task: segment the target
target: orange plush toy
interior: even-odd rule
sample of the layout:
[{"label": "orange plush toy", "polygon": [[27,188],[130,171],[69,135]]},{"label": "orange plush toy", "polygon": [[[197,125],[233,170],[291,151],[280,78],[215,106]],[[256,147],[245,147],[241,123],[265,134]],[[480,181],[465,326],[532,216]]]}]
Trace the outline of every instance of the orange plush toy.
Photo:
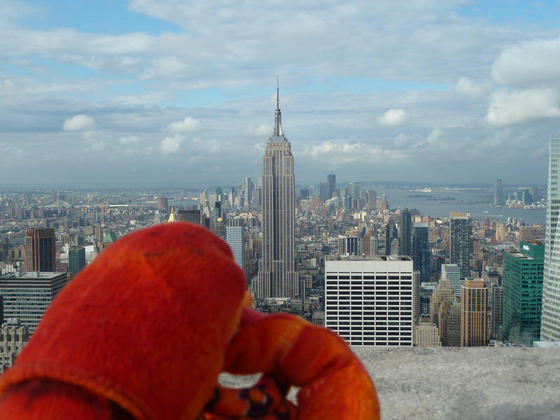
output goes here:
[{"label": "orange plush toy", "polygon": [[[374,387],[365,369],[343,341],[337,335],[294,316],[283,314],[265,315],[247,308],[246,284],[242,270],[234,263],[230,249],[222,240],[200,226],[184,223],[169,223],[135,232],[114,243],[64,289],[49,308],[35,333],[18,358],[15,365],[0,378],[0,418],[5,419],[163,419],[379,419],[379,408]],[[252,388],[240,390],[225,389],[218,384],[218,374],[223,371],[242,374],[263,373],[262,379]],[[285,398],[291,384],[300,387],[297,407]]]}]

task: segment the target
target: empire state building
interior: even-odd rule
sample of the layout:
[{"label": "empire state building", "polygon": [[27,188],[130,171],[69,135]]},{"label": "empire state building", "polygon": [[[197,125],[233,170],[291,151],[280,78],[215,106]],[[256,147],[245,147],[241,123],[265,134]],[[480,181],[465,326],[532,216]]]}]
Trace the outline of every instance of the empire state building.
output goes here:
[{"label": "empire state building", "polygon": [[295,204],[294,162],[290,143],[283,134],[281,122],[281,112],[279,106],[279,90],[277,86],[277,106],[275,112],[275,124],[273,133],[267,142],[263,159],[262,194],[263,211],[262,238],[262,256],[259,266],[259,273],[252,290],[257,298],[276,297],[295,297],[298,293],[298,277],[295,267],[295,244],[294,240]]}]

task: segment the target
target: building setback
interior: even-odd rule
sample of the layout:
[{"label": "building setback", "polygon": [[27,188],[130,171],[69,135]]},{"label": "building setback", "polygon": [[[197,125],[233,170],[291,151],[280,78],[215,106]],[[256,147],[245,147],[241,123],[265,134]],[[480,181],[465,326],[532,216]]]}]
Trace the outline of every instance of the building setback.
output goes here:
[{"label": "building setback", "polygon": [[380,256],[376,257],[354,256],[328,256],[325,262],[325,309],[326,327],[336,332],[351,345],[388,346],[413,346],[413,263],[411,257],[401,256]]},{"label": "building setback", "polygon": [[28,327],[30,335],[34,333],[44,313],[52,301],[65,285],[67,278],[67,273],[45,272],[27,272],[18,276],[13,274],[0,277],[0,294],[3,300],[4,314],[4,319],[15,318],[20,320],[22,325]]},{"label": "building setback", "polygon": [[542,302],[544,258],[545,248],[543,244],[538,242],[530,243],[521,241],[519,252],[504,252],[503,271],[503,300],[502,339],[521,345],[532,345],[533,341],[540,340],[541,330]]}]

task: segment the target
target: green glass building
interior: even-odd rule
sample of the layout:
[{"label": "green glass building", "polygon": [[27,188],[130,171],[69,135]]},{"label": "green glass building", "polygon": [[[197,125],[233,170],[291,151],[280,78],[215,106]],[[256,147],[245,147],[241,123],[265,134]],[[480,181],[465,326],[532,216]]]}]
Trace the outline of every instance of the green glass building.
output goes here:
[{"label": "green glass building", "polygon": [[503,321],[502,340],[520,345],[529,346],[536,340],[540,340],[543,280],[544,254],[544,244],[537,242],[530,243],[521,241],[519,252],[515,251],[505,252],[503,260]]}]

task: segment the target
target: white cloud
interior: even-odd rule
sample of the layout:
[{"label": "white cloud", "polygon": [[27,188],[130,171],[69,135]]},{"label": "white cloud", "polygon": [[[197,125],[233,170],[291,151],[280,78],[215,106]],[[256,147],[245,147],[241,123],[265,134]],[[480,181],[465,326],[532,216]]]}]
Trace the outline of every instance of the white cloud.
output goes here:
[{"label": "white cloud", "polygon": [[560,38],[544,40],[534,40],[521,43],[517,45],[506,48],[492,65],[492,75],[495,81],[501,84],[512,86],[523,86],[548,82],[558,83],[560,76]]},{"label": "white cloud", "polygon": [[264,124],[254,125],[250,125],[249,128],[249,134],[252,136],[259,138],[263,138],[271,135],[273,130],[271,124],[266,124],[262,123]]},{"label": "white cloud", "polygon": [[490,88],[490,84],[487,82],[476,82],[469,78],[465,77],[460,77],[455,87],[455,92],[460,95],[465,96],[471,99],[477,99],[482,97],[488,92]]},{"label": "white cloud", "polygon": [[181,133],[194,132],[200,129],[200,120],[190,117],[185,117],[184,120],[180,121],[173,122],[168,125],[168,130],[174,133]]},{"label": "white cloud", "polygon": [[72,117],[64,121],[63,126],[63,131],[87,131],[95,129],[95,120],[91,117],[84,114],[80,114]]},{"label": "white cloud", "polygon": [[363,163],[367,162],[372,163],[388,163],[402,160],[408,157],[404,151],[393,148],[393,149],[372,144],[356,142],[348,143],[339,143],[331,141],[326,141],[304,149],[302,154],[316,160],[321,160],[326,159],[330,162],[337,164]]},{"label": "white cloud", "polygon": [[182,144],[184,140],[184,137],[180,135],[170,136],[165,138],[161,141],[160,148],[161,153],[166,154],[173,154],[179,152]]},{"label": "white cloud", "polygon": [[119,138],[118,142],[121,144],[129,144],[138,143],[140,140],[140,138],[136,136],[125,136],[127,137],[123,137]]},{"label": "white cloud", "polygon": [[387,126],[397,126],[401,125],[408,119],[408,115],[406,111],[402,109],[389,109],[381,116],[377,118],[379,124]]},{"label": "white cloud", "polygon": [[499,90],[492,95],[486,117],[489,124],[499,126],[519,123],[534,119],[548,117],[560,117],[560,110],[558,107],[558,94],[556,90],[550,89],[526,89],[510,91],[504,90]]}]

